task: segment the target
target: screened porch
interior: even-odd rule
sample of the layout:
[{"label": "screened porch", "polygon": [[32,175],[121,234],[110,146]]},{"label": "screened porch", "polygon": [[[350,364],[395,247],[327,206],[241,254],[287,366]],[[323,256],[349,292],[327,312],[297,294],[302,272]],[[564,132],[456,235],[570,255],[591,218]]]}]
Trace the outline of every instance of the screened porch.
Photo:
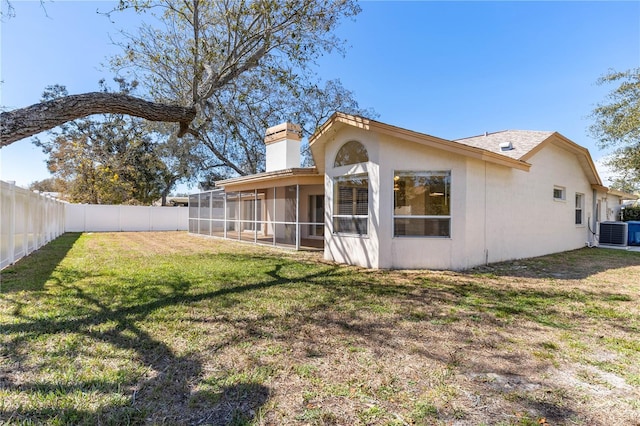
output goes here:
[{"label": "screened porch", "polygon": [[189,200],[189,232],[196,234],[301,250],[324,250],[324,187],[320,184],[306,185],[297,184],[231,192],[225,192],[223,188],[190,195]]}]

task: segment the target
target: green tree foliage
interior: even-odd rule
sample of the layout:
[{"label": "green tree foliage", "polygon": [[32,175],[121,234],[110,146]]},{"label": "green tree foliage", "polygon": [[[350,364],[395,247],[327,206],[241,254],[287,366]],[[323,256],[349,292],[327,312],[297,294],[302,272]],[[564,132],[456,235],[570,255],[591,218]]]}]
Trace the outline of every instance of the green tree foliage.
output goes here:
[{"label": "green tree foliage", "polygon": [[625,221],[640,221],[640,205],[630,205],[632,206],[627,206],[622,209],[622,220]]},{"label": "green tree foliage", "polygon": [[55,193],[59,193],[63,194],[67,192],[66,183],[65,181],[59,178],[52,177],[37,181],[33,182],[29,185],[29,189],[33,191],[46,192]]},{"label": "green tree foliage", "polygon": [[598,80],[598,84],[618,84],[617,88],[610,92],[605,101],[597,105],[592,114],[594,122],[590,127],[591,134],[598,139],[601,148],[614,149],[605,164],[613,169],[617,175],[612,185],[614,188],[628,192],[635,192],[640,190],[640,67],[622,72],[611,71]]},{"label": "green tree foliage", "polygon": [[322,54],[336,50],[343,53],[343,41],[335,36],[334,31],[341,19],[355,16],[361,10],[353,0],[312,0],[308,1],[268,0],[236,1],[159,0],[155,1],[121,1],[119,9],[133,8],[149,18],[136,34],[127,33],[122,54],[112,58],[111,65],[119,73],[129,73],[129,78],[143,82],[146,90],[157,102],[185,104],[189,102],[197,105],[198,114],[191,124],[187,136],[203,148],[208,164],[208,173],[217,178],[256,173],[264,170],[264,130],[283,121],[292,121],[303,126],[307,135],[336,110],[358,114],[369,113],[359,107],[352,93],[335,80],[324,83],[316,80],[313,69],[315,60]]},{"label": "green tree foliage", "polygon": [[[191,154],[183,144],[176,144],[173,136],[168,137],[150,128],[140,119],[120,114],[109,114],[95,118],[85,118],[66,123],[52,133],[52,138],[42,141],[37,138],[36,143],[49,156],[47,165],[54,177],[65,182],[64,187],[66,198],[73,202],[104,204],[149,204],[166,195],[178,181],[191,176]],[[44,100],[66,96],[66,88],[57,85],[48,87],[43,96]],[[136,86],[119,80],[121,90],[128,93]],[[105,84],[100,82],[104,91],[108,90]]]}]

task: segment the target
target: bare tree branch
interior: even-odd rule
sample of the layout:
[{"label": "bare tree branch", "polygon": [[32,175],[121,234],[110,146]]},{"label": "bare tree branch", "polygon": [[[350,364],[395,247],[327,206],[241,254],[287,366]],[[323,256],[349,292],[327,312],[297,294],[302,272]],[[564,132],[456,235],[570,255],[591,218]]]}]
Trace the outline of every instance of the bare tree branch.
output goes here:
[{"label": "bare tree branch", "polygon": [[111,113],[131,115],[153,121],[176,122],[180,124],[179,136],[184,136],[189,125],[196,115],[196,107],[184,107],[176,105],[168,105],[151,102],[125,94],[93,92],[79,95],[71,95],[7,112],[1,112],[0,117],[0,147],[6,146],[16,141],[55,127],[69,121],[95,114]]},{"label": "bare tree branch", "polygon": [[202,142],[215,154],[218,159],[222,161],[224,165],[235,171],[237,173],[242,176],[247,175],[247,173],[238,167],[231,161],[220,151],[216,147],[214,143],[210,140],[207,134],[199,132],[199,131],[194,129],[188,128],[186,132],[194,136],[198,140]]}]

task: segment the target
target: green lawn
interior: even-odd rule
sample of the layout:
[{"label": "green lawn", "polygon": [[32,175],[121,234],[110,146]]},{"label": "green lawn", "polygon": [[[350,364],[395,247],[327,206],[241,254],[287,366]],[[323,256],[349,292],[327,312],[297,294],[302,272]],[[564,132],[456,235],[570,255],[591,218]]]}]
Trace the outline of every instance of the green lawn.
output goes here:
[{"label": "green lawn", "polygon": [[483,267],[461,273],[425,271],[371,271],[323,262],[319,254],[294,252],[201,238],[181,233],[66,234],[0,274],[0,424],[50,424],[383,425],[492,424],[507,425],[572,424],[640,424],[640,253],[587,248],[562,254]]}]

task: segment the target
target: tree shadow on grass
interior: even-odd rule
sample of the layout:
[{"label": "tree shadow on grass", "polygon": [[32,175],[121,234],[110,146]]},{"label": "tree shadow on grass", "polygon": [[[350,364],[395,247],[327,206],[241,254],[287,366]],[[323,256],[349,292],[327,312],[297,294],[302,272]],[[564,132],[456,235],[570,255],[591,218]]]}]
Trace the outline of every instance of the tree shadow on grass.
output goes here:
[{"label": "tree shadow on grass", "polygon": [[65,233],[28,256],[21,259],[17,262],[4,270],[0,271],[0,294],[21,291],[40,291],[44,289],[44,286],[60,263],[65,257],[79,238],[82,233]]},{"label": "tree shadow on grass", "polygon": [[[206,405],[205,414],[197,417],[190,416],[185,412],[184,416],[176,415],[164,410],[160,413],[138,407],[135,402],[126,401],[119,405],[113,405],[102,407],[96,410],[84,410],[72,407],[66,408],[19,409],[14,411],[3,410],[0,406],[0,420],[10,422],[38,423],[42,421],[51,421],[57,424],[88,425],[105,424],[120,425],[125,424],[130,425],[150,423],[155,424],[202,424],[224,426],[249,424],[269,398],[270,392],[269,388],[260,384],[249,382],[241,382],[224,387],[217,392],[196,392],[189,398],[192,404]],[[20,387],[21,392],[37,392],[44,396],[70,394],[86,390],[84,386],[54,386],[42,384],[25,384]],[[168,414],[163,416],[157,414]]]},{"label": "tree shadow on grass", "polygon": [[480,266],[464,271],[464,274],[473,275],[486,275],[490,276],[532,278],[555,280],[578,280],[587,278],[606,271],[634,266],[640,266],[640,253],[599,248],[581,248],[581,249],[558,253],[532,258],[501,262]]},{"label": "tree shadow on grass", "polygon": [[[167,307],[189,305],[230,295],[249,293],[302,280],[312,280],[331,273],[327,268],[303,277],[287,278],[280,275],[282,265],[278,264],[263,274],[258,282],[242,285],[232,285],[209,292],[189,293],[190,283],[176,278],[180,283],[168,283],[167,287],[174,289],[171,294],[157,295],[157,299],[124,307],[111,307],[77,286],[59,281],[57,285],[65,287],[65,291],[74,291],[76,297],[87,310],[68,317],[26,317],[15,311],[16,322],[1,325],[0,337],[5,334],[4,347],[0,349],[0,368],[0,390],[18,393],[31,400],[70,400],[56,405],[43,403],[41,408],[17,409],[9,410],[0,405],[0,421],[59,422],[63,424],[139,424],[143,423],[164,424],[212,424],[216,425],[243,424],[250,422],[269,397],[270,389],[260,383],[240,380],[215,390],[197,390],[194,386],[203,376],[203,366],[198,354],[176,355],[170,346],[145,330],[144,324],[154,312]],[[146,367],[148,374],[137,379],[127,378],[120,380],[68,380],[64,383],[30,382],[16,380],[28,365],[25,354],[31,341],[42,336],[77,334],[92,341],[104,343],[135,354],[133,362]],[[74,396],[95,393],[104,394],[121,394],[125,398],[92,411],[83,409],[73,400]],[[60,354],[69,363],[75,354],[64,352]],[[242,255],[233,255],[234,262],[242,262]],[[77,270],[74,279],[84,279]]]},{"label": "tree shadow on grass", "polygon": [[[53,385],[48,382],[31,383],[15,380],[15,375],[0,376],[0,388],[14,393],[23,392],[29,398],[42,394],[45,399],[94,393],[123,395],[121,400],[92,410],[70,403],[55,410],[46,405],[26,411],[0,411],[0,420],[51,422],[60,421],[67,424],[200,424],[228,425],[250,423],[271,395],[270,389],[256,379],[236,378],[232,384],[201,386],[207,373],[200,353],[176,354],[170,342],[164,342],[145,328],[152,321],[159,321],[152,313],[173,306],[192,306],[208,300],[225,299],[220,305],[224,310],[240,303],[240,312],[218,315],[215,311],[203,318],[208,325],[217,322],[234,329],[233,337],[223,337],[221,345],[248,344],[273,341],[292,346],[306,338],[316,357],[324,356],[316,335],[303,335],[301,329],[320,330],[349,338],[355,351],[362,341],[374,352],[379,348],[402,351],[403,341],[397,339],[398,326],[405,320],[416,324],[408,338],[420,341],[419,328],[432,328],[437,321],[443,321],[441,327],[449,327],[448,320],[464,322],[481,311],[485,317],[525,319],[562,330],[565,324],[556,321],[554,303],[573,297],[570,292],[560,288],[551,292],[515,288],[510,292],[484,286],[482,280],[463,275],[466,281],[447,278],[415,278],[405,285],[394,282],[386,283],[384,278],[395,279],[397,275],[324,265],[311,271],[289,269],[296,264],[273,255],[215,254],[224,262],[236,262],[247,267],[237,273],[226,270],[217,272],[216,280],[226,283],[223,288],[195,294],[187,275],[178,275],[160,283],[142,283],[137,294],[151,301],[122,306],[110,306],[72,283],[83,279],[83,271],[69,271],[68,278],[57,283],[76,293],[77,298],[92,312],[80,311],[72,317],[40,318],[16,317],[16,323],[1,325],[0,334],[9,336],[7,347],[0,349],[0,358],[11,359],[17,366],[26,344],[37,336],[73,333],[134,353],[132,361],[147,368],[149,373],[133,379],[96,381],[78,380]],[[253,305],[244,303],[260,296],[262,290],[289,285],[324,294],[315,301],[295,304],[285,316],[271,312],[250,311]],[[438,340],[415,349],[422,357],[435,359],[454,368],[458,361],[452,358],[451,351],[473,337],[461,333],[456,340]],[[560,420],[573,412],[524,398],[520,403],[533,410],[552,413]],[[383,309],[389,301],[407,308],[389,313]],[[331,350],[351,350],[333,340]],[[154,292],[152,284],[168,289],[166,293]],[[200,351],[217,351],[217,348],[201,348]],[[518,364],[519,353],[509,364]],[[256,264],[260,272],[250,272]],[[382,313],[378,318],[374,314],[379,309]]]}]

